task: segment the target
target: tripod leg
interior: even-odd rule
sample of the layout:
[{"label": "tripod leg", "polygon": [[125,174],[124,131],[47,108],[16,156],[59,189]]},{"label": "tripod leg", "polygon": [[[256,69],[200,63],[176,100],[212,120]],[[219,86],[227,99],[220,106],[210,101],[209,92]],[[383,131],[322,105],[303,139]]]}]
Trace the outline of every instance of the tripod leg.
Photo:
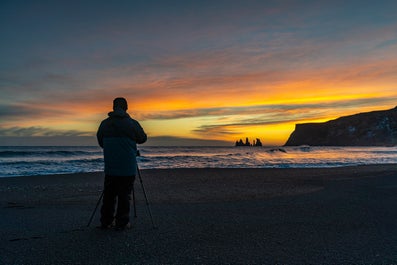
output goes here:
[{"label": "tripod leg", "polygon": [[104,195],[104,190],[103,190],[101,195],[92,214],[87,225],[87,227],[89,227],[95,214],[98,207]]},{"label": "tripod leg", "polygon": [[146,193],[143,183],[140,171],[138,166],[137,164],[137,169],[138,175],[141,185],[142,189],[145,199],[147,208],[151,221],[153,228],[154,229],[156,229],[156,227],[154,223],[150,207],[148,199]]}]

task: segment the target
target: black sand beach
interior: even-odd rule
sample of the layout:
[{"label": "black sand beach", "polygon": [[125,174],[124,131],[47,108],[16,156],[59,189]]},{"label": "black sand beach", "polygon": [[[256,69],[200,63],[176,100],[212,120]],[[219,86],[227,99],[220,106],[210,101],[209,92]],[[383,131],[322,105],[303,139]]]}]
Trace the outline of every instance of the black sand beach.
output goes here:
[{"label": "black sand beach", "polygon": [[192,169],[142,170],[142,177],[149,199],[157,229],[153,231],[139,182],[136,182],[138,218],[134,222],[133,229],[124,231],[103,231],[95,228],[99,221],[99,210],[90,228],[85,227],[101,193],[103,177],[102,173],[5,178],[0,178],[0,264],[397,264],[397,164],[318,169]]}]

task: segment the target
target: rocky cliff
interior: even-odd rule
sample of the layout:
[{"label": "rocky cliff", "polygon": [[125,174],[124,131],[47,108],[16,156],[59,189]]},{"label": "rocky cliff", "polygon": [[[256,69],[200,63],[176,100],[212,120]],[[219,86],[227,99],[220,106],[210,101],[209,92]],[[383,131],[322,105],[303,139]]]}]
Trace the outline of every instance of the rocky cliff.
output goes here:
[{"label": "rocky cliff", "polygon": [[362,113],[343,117],[323,123],[316,123],[296,124],[295,130],[290,136],[285,145],[288,146],[309,145],[314,146],[397,146],[397,107],[393,108],[395,109]]}]

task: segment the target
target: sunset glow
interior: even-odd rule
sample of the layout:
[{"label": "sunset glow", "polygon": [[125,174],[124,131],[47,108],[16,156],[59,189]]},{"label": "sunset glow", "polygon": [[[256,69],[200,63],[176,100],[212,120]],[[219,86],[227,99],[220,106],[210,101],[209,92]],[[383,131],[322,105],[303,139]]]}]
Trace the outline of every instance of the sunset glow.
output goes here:
[{"label": "sunset glow", "polygon": [[347,115],[374,110],[390,109],[397,106],[397,18],[394,13],[397,8],[396,1],[361,2],[307,1],[284,1],[271,3],[267,1],[175,1],[172,5],[157,0],[148,4],[138,1],[118,1],[114,2],[86,1],[82,4],[71,4],[67,1],[31,2],[21,5],[11,1],[3,1],[0,5],[0,26],[3,33],[0,49],[0,138],[13,137],[58,136],[94,136],[99,123],[111,111],[113,98],[120,96],[128,98],[130,115],[140,121],[150,137],[166,136],[226,141],[231,145],[240,138],[260,138],[265,145],[283,145],[297,123],[321,122]]}]

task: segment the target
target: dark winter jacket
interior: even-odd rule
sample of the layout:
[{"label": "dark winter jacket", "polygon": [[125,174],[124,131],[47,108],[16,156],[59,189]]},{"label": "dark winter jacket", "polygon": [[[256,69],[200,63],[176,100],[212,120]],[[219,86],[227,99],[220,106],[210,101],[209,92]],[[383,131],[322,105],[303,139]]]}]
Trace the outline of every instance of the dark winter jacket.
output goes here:
[{"label": "dark winter jacket", "polygon": [[103,148],[105,167],[105,174],[111,176],[135,176],[137,172],[137,164],[136,159],[137,145],[146,142],[147,136],[138,122],[130,117],[127,112],[118,108],[116,110],[108,114],[109,117],[101,122],[97,132],[97,138],[99,145]]}]

